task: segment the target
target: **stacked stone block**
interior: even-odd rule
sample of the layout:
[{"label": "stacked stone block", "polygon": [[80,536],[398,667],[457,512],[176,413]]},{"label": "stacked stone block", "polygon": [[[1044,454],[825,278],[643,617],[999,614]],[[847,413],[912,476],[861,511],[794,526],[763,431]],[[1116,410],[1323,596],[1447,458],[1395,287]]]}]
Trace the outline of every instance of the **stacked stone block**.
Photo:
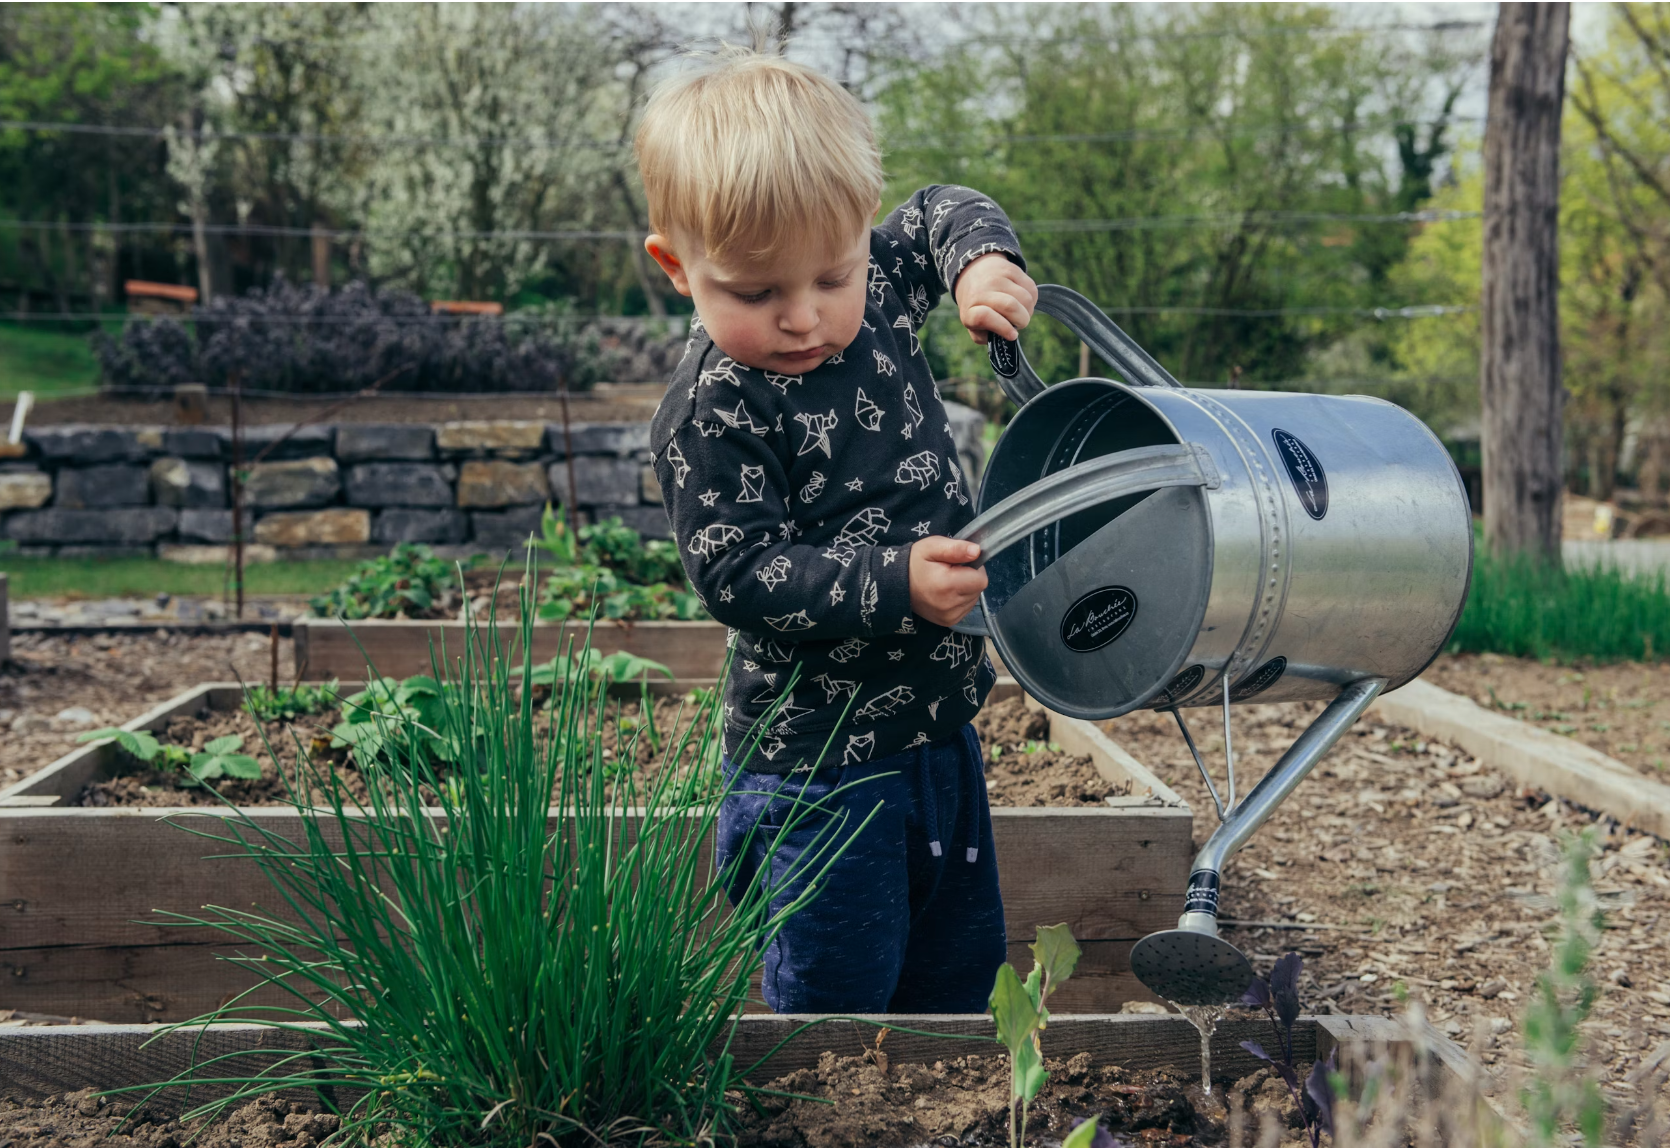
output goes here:
[{"label": "stacked stone block", "polygon": [[[648,537],[667,537],[668,523],[649,457],[649,426],[642,423],[555,425],[535,421],[477,420],[440,424],[255,426],[243,436],[245,537],[286,557],[358,556],[385,551],[398,542],[421,542],[460,552],[516,550],[536,531],[546,502],[577,505],[587,521],[617,516]],[[27,457],[0,463],[0,534],[27,556],[141,555],[226,546],[233,541],[231,437],[226,427],[140,428],[65,426],[26,430]],[[978,474],[984,420],[973,411],[949,404],[965,469]]]}]

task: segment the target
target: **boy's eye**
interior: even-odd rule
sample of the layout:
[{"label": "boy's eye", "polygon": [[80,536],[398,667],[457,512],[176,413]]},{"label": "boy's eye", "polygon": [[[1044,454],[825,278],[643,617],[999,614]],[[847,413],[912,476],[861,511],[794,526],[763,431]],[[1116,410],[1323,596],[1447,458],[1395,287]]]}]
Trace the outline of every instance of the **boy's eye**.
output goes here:
[{"label": "boy's eye", "polygon": [[769,296],[769,290],[764,290],[750,294],[734,293],[738,300],[746,304],[756,304],[764,301]]},{"label": "boy's eye", "polygon": [[835,280],[827,280],[820,283],[820,286],[826,289],[838,289],[847,285],[851,278],[850,274]]}]

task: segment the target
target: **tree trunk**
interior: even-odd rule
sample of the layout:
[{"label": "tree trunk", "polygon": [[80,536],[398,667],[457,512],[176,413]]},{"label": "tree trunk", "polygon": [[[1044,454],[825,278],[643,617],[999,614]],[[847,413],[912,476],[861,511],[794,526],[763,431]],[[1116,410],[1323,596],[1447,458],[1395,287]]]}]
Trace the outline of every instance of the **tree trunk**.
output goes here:
[{"label": "tree trunk", "polygon": [[1560,123],[1570,16],[1567,4],[1503,3],[1492,45],[1485,155],[1481,381],[1485,542],[1497,553],[1525,552],[1556,562],[1559,557],[1563,388],[1558,327],[1558,214]]}]

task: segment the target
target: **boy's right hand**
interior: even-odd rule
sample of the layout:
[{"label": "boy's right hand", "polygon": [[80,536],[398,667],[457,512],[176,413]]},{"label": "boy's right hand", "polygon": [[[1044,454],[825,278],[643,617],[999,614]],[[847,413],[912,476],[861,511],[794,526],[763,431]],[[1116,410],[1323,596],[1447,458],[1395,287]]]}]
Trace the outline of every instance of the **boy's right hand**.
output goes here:
[{"label": "boy's right hand", "polygon": [[916,541],[911,548],[909,563],[909,587],[911,608],[915,614],[934,624],[949,627],[961,621],[973,608],[987,585],[987,577],[983,568],[966,566],[980,555],[980,547],[976,544],[944,536],[929,536]]}]

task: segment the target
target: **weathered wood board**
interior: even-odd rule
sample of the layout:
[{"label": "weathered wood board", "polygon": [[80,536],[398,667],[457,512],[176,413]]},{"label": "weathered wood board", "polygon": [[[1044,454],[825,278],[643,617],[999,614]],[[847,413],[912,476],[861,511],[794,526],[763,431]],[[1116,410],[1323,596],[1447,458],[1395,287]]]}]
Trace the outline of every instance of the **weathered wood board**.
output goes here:
[{"label": "weathered wood board", "polygon": [[[445,621],[297,619],[293,625],[295,666],[309,680],[364,680],[368,661],[383,676],[403,678],[432,672],[435,659],[449,665],[464,654],[471,630],[475,631],[477,656],[507,654],[515,663],[522,660],[520,633],[516,622],[499,623],[496,628]],[[622,649],[665,665],[680,680],[712,680],[722,675],[727,654],[726,627],[718,622],[598,622],[590,630],[591,647],[606,655]],[[588,638],[584,623],[533,626],[532,650],[535,662],[545,662],[567,649],[582,647]]]},{"label": "weathered wood board", "polygon": [[[109,768],[114,756],[109,744],[83,747],[0,796],[0,1007],[117,1021],[185,1020],[215,1008],[254,982],[249,972],[216,956],[230,947],[213,930],[166,924],[156,911],[191,915],[207,904],[280,913],[283,904],[255,864],[224,843],[238,817],[292,840],[301,839],[301,817],[291,808],[83,808],[60,805]],[[1176,795],[1089,724],[1052,714],[1052,738],[1076,752],[1089,753],[1103,775],[1131,791],[1100,808],[993,808],[992,813],[1012,962],[1030,968],[1029,944],[1037,926],[1067,922],[1087,951],[1079,974],[1055,1001],[1058,1010],[1112,1011],[1128,999],[1151,999],[1129,972],[1129,952],[1134,941],[1177,920],[1192,853],[1192,813]],[[233,684],[202,685],[130,723],[130,728],[161,728],[176,714],[237,706],[241,695]]]},{"label": "weathered wood board", "polygon": [[1511,717],[1491,712],[1465,697],[1420,679],[1377,699],[1374,706],[1385,719],[1462,748],[1489,767],[1517,781],[1589,809],[1609,814],[1626,826],[1670,839],[1670,786],[1638,773],[1626,764],[1581,743]]},{"label": "weathered wood board", "polygon": [[[34,1099],[83,1088],[114,1089],[171,1079],[212,1058],[248,1052],[252,1059],[229,1062],[253,1071],[259,1054],[303,1051],[311,1045],[302,1031],[278,1032],[252,1025],[226,1024],[162,1033],[149,1025],[96,1025],[0,1029],[0,1100]],[[923,1015],[831,1019],[800,1030],[812,1017],[763,1015],[742,1017],[729,1049],[741,1066],[757,1066],[748,1078],[758,1085],[815,1063],[825,1051],[847,1056],[872,1045],[882,1028],[889,1028],[884,1045],[892,1064],[927,1063],[960,1055],[999,1055],[991,1017],[968,1015]],[[1056,1015],[1042,1037],[1044,1054],[1052,1059],[1088,1054],[1093,1064],[1199,1074],[1199,1033],[1180,1015]],[[1378,1017],[1300,1017],[1293,1030],[1295,1059],[1302,1064],[1353,1044],[1382,1048],[1406,1045],[1410,1038],[1401,1023]],[[1212,1040],[1214,1080],[1231,1082],[1262,1065],[1240,1046],[1241,1040],[1261,1040],[1269,1030],[1264,1021],[1224,1020]],[[1465,1074],[1465,1054],[1439,1034],[1421,1034],[1447,1073]],[[152,1102],[159,1111],[176,1111],[183,1090],[174,1090]],[[225,1094],[201,1085],[191,1093],[195,1103]],[[350,1100],[346,1091],[332,1098],[340,1105]]]}]

